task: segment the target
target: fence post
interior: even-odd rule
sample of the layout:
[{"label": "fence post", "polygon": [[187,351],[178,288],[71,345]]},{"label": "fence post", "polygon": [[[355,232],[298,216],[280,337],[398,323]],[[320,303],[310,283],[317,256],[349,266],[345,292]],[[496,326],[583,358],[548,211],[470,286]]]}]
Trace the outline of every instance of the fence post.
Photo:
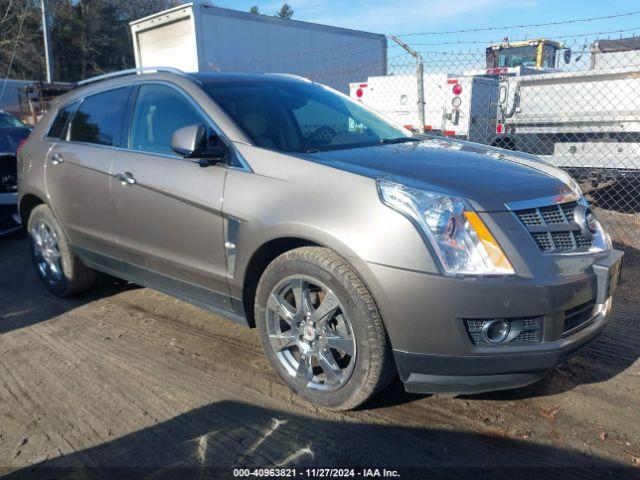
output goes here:
[{"label": "fence post", "polygon": [[424,65],[420,57],[416,65],[417,96],[418,113],[419,123],[419,131],[424,134],[425,128],[425,107],[424,84]]},{"label": "fence post", "polygon": [[407,44],[394,35],[388,37],[406,51],[417,60],[416,67],[416,73],[415,73],[417,85],[417,99],[418,119],[419,123],[418,130],[423,134],[425,130],[425,107],[424,84],[424,61],[420,54],[407,45]]}]

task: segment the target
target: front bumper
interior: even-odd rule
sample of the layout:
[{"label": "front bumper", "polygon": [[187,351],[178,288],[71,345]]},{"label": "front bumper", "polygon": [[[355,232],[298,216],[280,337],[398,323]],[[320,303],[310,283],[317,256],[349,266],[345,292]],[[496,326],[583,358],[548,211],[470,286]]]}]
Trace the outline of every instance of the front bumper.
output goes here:
[{"label": "front bumper", "polygon": [[17,193],[0,193],[0,235],[8,234],[8,233],[19,230],[22,227],[20,218],[18,214],[17,203]]},{"label": "front bumper", "polygon": [[[398,371],[407,391],[421,393],[475,393],[520,387],[533,383],[600,335],[605,327],[611,297],[619,281],[623,252],[613,250],[608,255],[590,259],[588,266],[582,258],[582,268],[564,275],[550,276],[543,281],[514,277],[456,278],[432,275],[362,262],[356,266],[374,294],[389,334]],[[474,345],[465,326],[465,319],[522,318],[542,318],[541,342],[495,345]],[[576,328],[565,330],[565,312],[594,300],[596,304],[592,314]]]}]

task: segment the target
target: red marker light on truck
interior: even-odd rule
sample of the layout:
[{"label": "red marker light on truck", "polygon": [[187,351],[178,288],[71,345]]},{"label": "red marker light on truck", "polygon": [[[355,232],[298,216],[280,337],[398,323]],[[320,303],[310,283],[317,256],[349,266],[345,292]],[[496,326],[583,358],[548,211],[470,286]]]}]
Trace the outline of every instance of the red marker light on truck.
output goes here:
[{"label": "red marker light on truck", "polygon": [[362,88],[359,88],[358,90],[357,88],[356,95],[359,99],[360,98],[363,96],[363,92],[364,93]]},{"label": "red marker light on truck", "polygon": [[452,89],[453,94],[456,95],[460,95],[462,91],[462,86],[459,84],[455,84]]}]

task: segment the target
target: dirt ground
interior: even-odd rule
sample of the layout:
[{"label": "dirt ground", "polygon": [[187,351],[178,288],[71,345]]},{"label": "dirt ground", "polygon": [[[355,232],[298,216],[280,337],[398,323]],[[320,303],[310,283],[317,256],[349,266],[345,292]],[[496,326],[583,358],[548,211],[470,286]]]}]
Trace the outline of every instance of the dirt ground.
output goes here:
[{"label": "dirt ground", "polygon": [[140,476],[156,478],[164,472],[185,471],[203,466],[228,467],[310,466],[475,467],[479,473],[512,466],[509,477],[526,476],[523,467],[565,467],[557,478],[578,477],[593,478],[599,467],[626,467],[640,475],[640,253],[631,249],[608,329],[597,341],[539,383],[521,390],[464,397],[408,395],[397,382],[360,411],[337,414],[314,408],[290,392],[274,375],[261,349],[256,331],[245,329],[198,308],[153,291],[105,279],[91,295],[62,301],[45,292],[33,270],[24,233],[0,239],[0,467],[0,473],[16,479],[52,467],[73,467],[93,476],[116,477],[111,470],[81,470],[93,467],[139,467]]}]

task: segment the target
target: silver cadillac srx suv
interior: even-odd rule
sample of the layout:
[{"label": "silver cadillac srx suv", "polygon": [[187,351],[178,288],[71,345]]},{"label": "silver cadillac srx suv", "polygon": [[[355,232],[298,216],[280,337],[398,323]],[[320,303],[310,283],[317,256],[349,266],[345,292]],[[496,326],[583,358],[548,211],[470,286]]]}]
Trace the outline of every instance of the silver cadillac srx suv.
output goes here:
[{"label": "silver cadillac srx suv", "polygon": [[398,374],[409,392],[470,393],[527,386],[602,333],[620,274],[622,253],[615,250],[574,181],[562,171],[529,155],[453,140],[418,137],[337,92],[308,80],[285,75],[191,74],[160,68],[151,71],[123,72],[91,80],[58,99],[19,151],[19,213],[30,234],[34,266],[49,291],[64,297],[90,288],[97,270],[170,294],[257,329],[267,356],[283,382],[307,399],[328,408],[349,409],[362,404]]}]

